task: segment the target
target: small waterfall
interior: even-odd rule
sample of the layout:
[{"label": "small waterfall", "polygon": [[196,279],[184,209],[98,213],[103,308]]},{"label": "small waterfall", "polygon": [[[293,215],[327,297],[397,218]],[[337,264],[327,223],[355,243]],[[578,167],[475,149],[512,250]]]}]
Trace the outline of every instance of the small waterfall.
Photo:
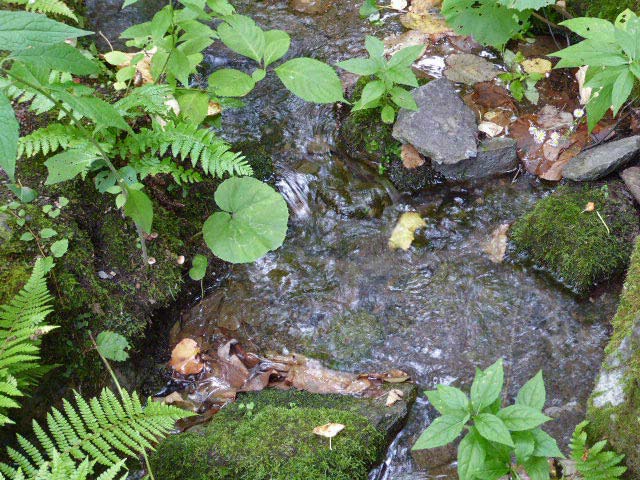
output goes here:
[{"label": "small waterfall", "polygon": [[296,218],[301,219],[307,219],[311,214],[311,209],[309,203],[309,183],[312,177],[307,174],[296,172],[287,168],[280,171],[280,178],[276,184]]}]

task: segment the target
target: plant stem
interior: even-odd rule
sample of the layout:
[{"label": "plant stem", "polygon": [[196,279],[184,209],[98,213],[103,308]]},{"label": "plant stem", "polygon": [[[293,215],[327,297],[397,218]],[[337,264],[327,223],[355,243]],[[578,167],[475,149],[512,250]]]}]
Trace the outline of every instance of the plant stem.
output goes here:
[{"label": "plant stem", "polygon": [[564,27],[559,25],[551,21],[542,15],[541,15],[536,12],[532,12],[532,16],[549,26],[555,29],[562,31],[566,31],[568,30]]}]

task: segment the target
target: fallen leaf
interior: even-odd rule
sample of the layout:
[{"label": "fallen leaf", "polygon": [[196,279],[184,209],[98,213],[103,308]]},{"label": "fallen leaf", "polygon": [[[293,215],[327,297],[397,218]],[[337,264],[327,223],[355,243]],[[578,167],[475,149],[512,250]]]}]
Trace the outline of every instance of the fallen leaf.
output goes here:
[{"label": "fallen leaf", "polygon": [[392,406],[399,401],[403,399],[404,395],[404,393],[400,390],[396,389],[392,389],[388,394],[385,404],[388,408]]},{"label": "fallen leaf", "polygon": [[558,129],[565,127],[571,127],[575,121],[572,113],[561,110],[551,105],[545,105],[537,114],[537,118],[536,123],[541,127],[547,130]]},{"label": "fallen leaf", "polygon": [[208,107],[207,116],[214,116],[219,114],[222,112],[222,108],[220,104],[216,102],[210,101]]},{"label": "fallen leaf", "polygon": [[540,58],[534,58],[522,61],[521,65],[526,73],[531,74],[538,74],[545,75],[550,72],[553,68],[552,64],[549,60]]},{"label": "fallen leaf", "polygon": [[407,6],[408,4],[407,0],[391,0],[390,7],[392,9],[400,11],[404,10]]},{"label": "fallen leaf", "polygon": [[456,35],[453,31],[447,24],[443,17],[433,10],[441,2],[432,0],[413,0],[407,13],[400,17],[401,24],[409,29],[415,30],[432,35],[439,34]]},{"label": "fallen leaf", "polygon": [[592,93],[592,88],[588,87],[583,87],[586,82],[586,74],[589,66],[584,66],[579,68],[575,76],[578,82],[579,87],[580,101],[580,105],[586,105],[589,101],[591,97]]},{"label": "fallen leaf", "polygon": [[424,165],[425,161],[421,154],[418,152],[416,148],[409,144],[403,144],[401,151],[401,157],[404,167],[408,169],[414,169],[423,165]]},{"label": "fallen leaf", "polygon": [[471,96],[472,103],[482,107],[487,110],[505,109],[515,113],[517,112],[517,108],[509,91],[493,82],[482,82],[474,85],[474,92]]},{"label": "fallen leaf", "polygon": [[504,131],[504,127],[495,123],[487,121],[483,121],[478,126],[478,131],[485,133],[489,137],[493,138],[499,135]]},{"label": "fallen leaf", "polygon": [[493,79],[497,76],[498,72],[496,65],[477,55],[464,53],[451,55],[445,59],[447,67],[444,73],[449,80],[458,83],[463,83],[468,85],[472,85],[482,82],[487,82]]},{"label": "fallen leaf", "polygon": [[200,349],[197,342],[194,340],[189,338],[185,338],[174,347],[169,364],[176,371],[184,375],[198,374],[204,369],[204,363],[199,358]]},{"label": "fallen leaf", "polygon": [[385,373],[382,377],[384,382],[391,383],[401,383],[405,382],[410,379],[410,375],[400,370],[392,369]]},{"label": "fallen leaf", "polygon": [[136,72],[136,77],[134,81],[135,86],[142,86],[140,85],[155,83],[151,71],[153,58],[157,51],[157,46],[149,50],[127,53],[122,53],[123,58],[127,59],[116,66],[119,70],[131,66],[131,61],[136,57],[143,53],[143,58],[139,60],[135,66]]},{"label": "fallen leaf", "polygon": [[415,231],[420,228],[425,227],[426,223],[422,217],[417,212],[408,212],[402,214],[393,231],[388,243],[389,248],[393,250],[400,249],[406,251],[410,248],[414,238]]},{"label": "fallen leaf", "polygon": [[494,230],[489,241],[486,244],[484,250],[489,256],[490,260],[494,263],[502,263],[505,257],[507,246],[507,235],[510,225],[511,224],[502,224]]},{"label": "fallen leaf", "polygon": [[329,442],[330,450],[332,450],[332,446],[331,442],[333,438],[345,428],[345,425],[337,423],[329,423],[324,425],[313,428],[313,433],[322,437],[329,438]]}]

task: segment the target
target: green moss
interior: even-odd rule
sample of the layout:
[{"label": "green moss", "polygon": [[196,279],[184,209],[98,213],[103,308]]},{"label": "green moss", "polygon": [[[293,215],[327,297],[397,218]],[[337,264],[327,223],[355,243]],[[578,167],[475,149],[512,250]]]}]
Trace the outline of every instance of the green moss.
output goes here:
[{"label": "green moss", "polygon": [[[633,239],[638,232],[638,215],[630,200],[621,192],[621,186],[616,182],[607,187],[587,186],[562,186],[554,193],[538,202],[532,212],[519,219],[512,228],[511,237],[514,254],[531,262],[537,267],[548,272],[556,279],[578,293],[585,294],[596,284],[607,280],[624,271],[628,264],[633,245]],[[584,212],[589,201],[595,203],[596,211]]]},{"label": "green moss", "polygon": [[[357,400],[349,397],[312,395],[299,392],[266,392],[243,397],[217,414],[207,426],[198,432],[187,433],[169,438],[161,444],[151,459],[157,479],[170,480],[350,480],[366,479],[370,469],[380,457],[384,444],[384,435],[374,428],[368,419],[355,411]],[[329,449],[328,439],[312,434],[313,428],[330,422],[344,424],[346,428],[332,440],[333,450]],[[250,416],[238,406],[249,402],[255,404]]]},{"label": "green moss", "polygon": [[589,1],[576,2],[576,6],[575,9],[583,15],[607,19],[607,20],[614,21],[620,13],[626,9],[630,9],[637,12],[640,10],[640,0],[591,0]]}]

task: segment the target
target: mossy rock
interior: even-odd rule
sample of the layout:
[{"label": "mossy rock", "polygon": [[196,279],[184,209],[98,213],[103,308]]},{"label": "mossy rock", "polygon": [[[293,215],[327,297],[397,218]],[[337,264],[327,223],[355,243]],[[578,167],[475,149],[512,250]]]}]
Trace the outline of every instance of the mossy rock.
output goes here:
[{"label": "mossy rock", "polygon": [[[511,230],[511,257],[533,264],[536,268],[548,272],[557,280],[578,294],[587,294],[594,285],[606,281],[623,272],[628,265],[633,246],[633,241],[639,230],[638,212],[619,181],[607,185],[575,186],[561,186],[552,194],[538,202],[532,211],[515,222]],[[585,211],[590,201],[595,204],[595,211]]]},{"label": "mossy rock", "polygon": [[607,356],[600,373],[597,385],[589,401],[587,418],[590,422],[589,429],[590,438],[595,442],[603,438],[608,439],[611,447],[618,452],[626,455],[626,463],[630,470],[628,478],[640,478],[640,236],[637,241],[618,310],[612,322],[614,331],[611,341],[607,348]]},{"label": "mossy rock", "polygon": [[610,21],[614,21],[620,13],[626,9],[630,9],[636,12],[640,12],[640,0],[579,0],[577,1],[567,2],[570,10],[575,14],[581,16],[586,16],[602,18]]},{"label": "mossy rock", "polygon": [[[405,391],[405,399],[392,407],[384,407],[384,399],[363,399],[338,395],[320,395],[297,391],[268,390],[241,395],[236,402],[224,408],[204,428],[168,438],[159,445],[151,460],[156,477],[168,480],[366,480],[370,469],[381,461],[384,450],[400,427],[408,412],[408,407],[415,399],[415,386],[404,384],[398,387]],[[328,440],[311,433],[314,428],[327,423],[340,423],[346,426],[334,439],[330,450]],[[252,405],[251,413],[240,406]]]}]

